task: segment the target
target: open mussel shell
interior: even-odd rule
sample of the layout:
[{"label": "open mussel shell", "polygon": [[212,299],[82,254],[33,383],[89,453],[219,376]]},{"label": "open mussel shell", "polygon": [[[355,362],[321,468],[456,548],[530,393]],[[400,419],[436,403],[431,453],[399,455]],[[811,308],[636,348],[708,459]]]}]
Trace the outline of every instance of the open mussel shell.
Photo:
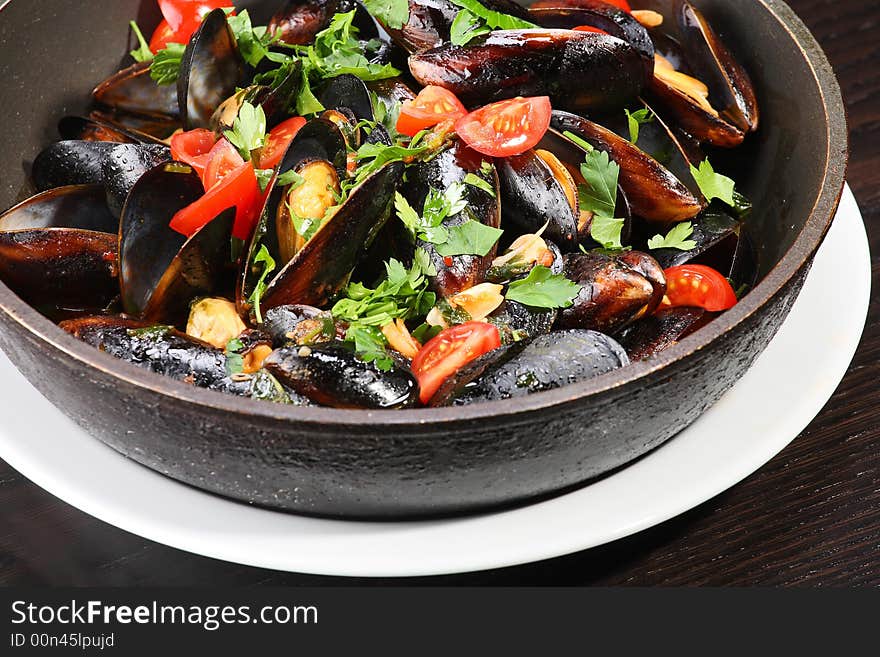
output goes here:
[{"label": "open mussel shell", "polygon": [[623,347],[610,337],[599,332],[586,330],[569,330],[541,335],[531,340],[491,352],[461,370],[447,381],[431,401],[431,406],[460,405],[521,397],[538,392],[550,390],[593,378],[628,365],[630,361]]},{"label": "open mussel shell", "polygon": [[409,57],[410,72],[420,84],[441,86],[455,93],[465,104],[476,105],[519,96],[550,96],[554,106],[580,112],[620,109],[638,96],[647,81],[643,61],[637,50],[623,40],[602,34],[548,29],[495,31],[464,46],[446,45]]},{"label": "open mussel shell", "polygon": [[185,130],[209,127],[211,118],[224,101],[233,96],[244,79],[246,64],[239,51],[234,34],[228,24],[225,12],[217,8],[205,17],[198,31],[193,35],[182,57],[180,74],[177,83],[177,95],[181,120]]},{"label": "open mussel shell", "polygon": [[103,309],[118,295],[116,221],[107,210],[101,186],[74,186],[54,189],[37,195],[12,208],[0,216],[0,279],[24,299],[46,312],[56,309]]},{"label": "open mussel shell", "polygon": [[175,131],[181,128],[179,120],[175,117],[170,117],[162,115],[132,114],[123,112],[92,110],[87,118],[99,124],[113,127],[118,130],[131,135],[138,141],[149,142],[158,140],[165,143]]},{"label": "open mussel shell", "polygon": [[[407,180],[400,191],[414,209],[422,209],[431,188],[444,193],[454,184],[463,185],[463,198],[467,205],[461,212],[444,218],[442,225],[447,228],[457,226],[472,220],[494,228],[499,228],[501,224],[501,206],[500,183],[494,166],[484,167],[484,158],[457,139],[452,145],[430,160],[412,165],[407,172]],[[419,240],[416,246],[426,250],[438,274],[431,278],[431,286],[441,297],[448,297],[486,281],[486,276],[497,253],[496,244],[486,256],[470,255],[442,256],[435,245]],[[468,175],[475,175],[487,183],[494,191],[494,195],[464,182]]]},{"label": "open mussel shell", "polygon": [[612,334],[655,309],[665,293],[665,278],[659,266],[649,255],[631,251],[624,257],[612,257],[595,251],[566,255],[565,276],[582,286],[572,306],[560,311],[556,327],[568,329],[581,328]]},{"label": "open mussel shell", "polygon": [[377,99],[384,103],[387,107],[392,107],[400,103],[415,99],[417,94],[401,77],[372,81],[365,83],[368,91],[376,95]]},{"label": "open mussel shell", "polygon": [[489,316],[486,321],[498,327],[503,345],[533,338],[551,331],[557,317],[557,311],[533,308],[511,300],[505,300],[500,307]]},{"label": "open mussel shell", "polygon": [[102,173],[103,183],[106,191],[107,205],[111,213],[117,217],[121,216],[124,204],[130,192],[141,177],[150,170],[162,163],[170,160],[170,149],[164,145],[130,144],[117,144],[111,149],[102,162]]},{"label": "open mussel shell", "polygon": [[285,119],[290,117],[290,109],[295,103],[295,97],[300,88],[301,80],[301,63],[297,62],[292,68],[289,74],[275,88],[262,85],[254,85],[238,91],[231,97],[223,101],[211,117],[209,128],[218,134],[232,128],[242,106],[246,102],[262,108],[266,117],[267,129],[270,130]]},{"label": "open mussel shell", "polygon": [[189,239],[171,229],[169,224],[175,213],[199,199],[204,192],[200,179],[188,166],[177,163],[167,163],[154,168],[142,176],[130,192],[122,213],[119,238],[120,280],[123,306],[126,313],[149,321],[179,324],[185,319],[190,302],[197,297],[207,295],[217,288],[225,266],[230,260],[230,236],[236,208],[228,209],[208,223]]},{"label": "open mussel shell", "polygon": [[570,132],[583,139],[599,150],[608,152],[610,158],[620,166],[619,186],[624,190],[633,214],[652,222],[666,223],[683,221],[695,217],[706,207],[705,199],[699,198],[680,180],[652,157],[611,130],[579,116],[554,110],[551,123],[552,129],[550,137],[556,139],[561,138],[571,143],[562,133]]},{"label": "open mussel shell", "polygon": [[60,324],[61,328],[81,340],[115,357],[159,374],[207,388],[217,384],[228,377],[225,352],[178,331],[169,326],[157,326],[147,321],[108,315],[82,318],[65,321]]},{"label": "open mussel shell", "polygon": [[709,265],[722,272],[729,272],[732,266],[742,227],[742,223],[738,221],[725,212],[719,211],[713,206],[691,221],[693,232],[688,239],[696,242],[697,246],[687,251],[676,249],[661,249],[652,251],[652,255],[664,269],[692,262],[697,262]]},{"label": "open mussel shell", "polygon": [[179,115],[177,91],[174,85],[158,85],[150,76],[150,62],[142,62],[133,65],[115,74],[96,87],[93,92],[95,102],[105,107],[119,111],[136,114],[156,115],[174,118]]},{"label": "open mussel shell", "polygon": [[370,93],[365,83],[356,76],[349,74],[343,74],[332,79],[322,91],[319,100],[325,108],[334,110],[347,109],[352,112],[357,121],[366,120],[372,121],[375,117]]},{"label": "open mussel shell", "polygon": [[704,326],[715,317],[715,314],[709,313],[699,308],[673,308],[654,313],[641,319],[623,331],[619,337],[620,342],[633,362],[639,362],[655,356]]},{"label": "open mussel shell", "polygon": [[39,192],[63,186],[78,185],[103,184],[102,163],[117,144],[103,141],[61,141],[52,144],[38,154],[32,166],[31,173],[34,185]]},{"label": "open mussel shell", "polygon": [[292,346],[276,350],[265,360],[264,367],[277,379],[297,392],[324,406],[339,408],[372,409],[395,409],[411,407],[417,403],[419,388],[414,376],[405,369],[395,366],[387,371],[382,371],[373,363],[368,363],[359,358],[352,348],[343,343],[338,342],[305,347]]},{"label": "open mussel shell", "polygon": [[[601,0],[580,0],[576,3],[570,3],[555,1],[536,3],[529,8],[529,19],[542,27],[569,29],[582,26],[590,26],[600,29],[613,36],[623,40],[636,49],[642,58],[646,76],[652,76],[654,64],[654,45],[646,29],[629,13]],[[578,6],[565,6],[569,4],[575,4]]]}]

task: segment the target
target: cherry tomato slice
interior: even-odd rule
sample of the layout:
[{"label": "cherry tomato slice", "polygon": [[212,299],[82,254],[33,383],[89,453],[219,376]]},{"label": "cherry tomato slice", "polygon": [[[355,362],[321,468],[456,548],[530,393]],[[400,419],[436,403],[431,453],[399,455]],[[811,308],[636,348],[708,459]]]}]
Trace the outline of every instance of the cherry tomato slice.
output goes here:
[{"label": "cherry tomato slice", "polygon": [[452,92],[441,87],[430,85],[422,90],[415,99],[404,102],[396,126],[398,132],[413,137],[420,131],[434,126],[446,120],[455,120],[467,114],[466,108]]},{"label": "cherry tomato slice", "polygon": [[202,179],[205,190],[209,191],[219,183],[228,175],[243,165],[244,160],[236,148],[226,138],[220,138],[210,151]]},{"label": "cherry tomato slice", "polygon": [[602,0],[607,4],[609,4],[619,8],[624,11],[632,14],[632,9],[627,0]]},{"label": "cherry tomato slice", "polygon": [[537,145],[542,139],[549,128],[552,108],[549,97],[535,97],[525,98],[519,97],[513,99],[497,102],[478,109],[459,119],[455,125],[455,130],[465,143],[477,152],[494,157],[506,157],[521,154]]},{"label": "cherry tomato slice", "polygon": [[601,29],[586,25],[584,25],[573,28],[575,32],[576,31],[601,34],[608,35],[607,32]]},{"label": "cherry tomato slice", "polygon": [[169,224],[172,229],[186,236],[190,237],[225,210],[232,207],[236,207],[236,216],[232,235],[241,240],[247,240],[254,230],[263,202],[263,196],[259,190],[253,163],[247,161],[224,177],[218,184],[211,188],[202,198],[176,213]]},{"label": "cherry tomato slice", "polygon": [[306,124],[306,119],[302,117],[294,117],[283,122],[271,130],[262,149],[260,156],[260,167],[266,169],[273,169],[280,164],[290,144],[298,132]]},{"label": "cherry tomato slice", "polygon": [[483,322],[468,322],[444,330],[431,340],[421,349],[412,362],[412,371],[420,386],[420,398],[423,403],[428,403],[446,379],[455,374],[460,368],[487,353],[501,346],[500,334],[496,326]]},{"label": "cherry tomato slice", "polygon": [[176,42],[177,34],[175,30],[170,25],[167,20],[163,19],[152,35],[149,45],[151,51],[154,55],[166,48],[169,43]]},{"label": "cherry tomato slice", "polygon": [[212,131],[204,129],[197,129],[179,133],[172,136],[170,143],[172,159],[189,164],[202,179],[210,157],[211,150],[215,146],[216,138]]},{"label": "cherry tomato slice", "polygon": [[731,308],[737,304],[737,297],[730,283],[722,274],[708,266],[693,264],[689,264],[670,268],[666,270],[667,286],[666,297],[660,308],[683,307],[699,307],[711,312],[721,312]]}]

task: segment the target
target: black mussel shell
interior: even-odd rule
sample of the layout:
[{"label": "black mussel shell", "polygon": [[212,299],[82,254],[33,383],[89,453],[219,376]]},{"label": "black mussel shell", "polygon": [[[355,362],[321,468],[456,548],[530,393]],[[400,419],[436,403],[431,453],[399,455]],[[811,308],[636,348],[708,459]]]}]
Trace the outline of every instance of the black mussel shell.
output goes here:
[{"label": "black mussel shell", "polygon": [[349,74],[345,74],[333,78],[324,89],[319,99],[324,108],[338,110],[344,108],[351,110],[357,121],[366,120],[372,121],[374,117],[372,102],[369,91],[365,83],[356,76]]},{"label": "black mussel shell", "polygon": [[[553,0],[533,4],[529,10],[529,19],[542,27],[569,29],[581,26],[590,26],[600,29],[613,36],[625,41],[638,51],[644,63],[646,79],[653,75],[654,63],[654,45],[648,32],[631,14],[601,0],[580,0],[576,3],[568,3]],[[578,6],[564,6],[567,4],[575,4]]]},{"label": "black mussel shell", "polygon": [[48,228],[66,228],[117,234],[119,221],[108,211],[103,188],[99,185],[78,185],[51,189],[30,198],[8,210],[0,216],[0,231],[9,231]]},{"label": "black mussel shell", "polygon": [[180,116],[185,130],[210,127],[211,118],[222,103],[233,95],[244,80],[246,65],[238,49],[236,41],[223,10],[218,8],[206,16],[199,29],[189,42],[182,58],[180,74],[177,83],[177,90]]},{"label": "black mussel shell", "polygon": [[362,361],[353,350],[340,342],[306,347],[287,347],[274,351],[264,363],[264,367],[279,380],[299,393],[322,405],[338,408],[385,409],[413,407],[418,399],[419,387],[412,374],[404,369],[394,366],[388,371],[379,370],[375,364]]},{"label": "black mussel shell", "polygon": [[291,116],[301,84],[301,64],[298,60],[288,74],[277,86],[270,87],[262,85],[253,85],[237,92],[231,97],[223,101],[211,117],[209,128],[218,134],[232,128],[242,106],[246,102],[262,108],[266,117],[267,131]]},{"label": "black mussel shell", "polygon": [[501,306],[488,317],[486,321],[498,327],[503,343],[508,344],[530,339],[542,334],[549,333],[552,329],[557,317],[557,311],[533,308],[511,300],[506,300]]},{"label": "black mussel shell", "polygon": [[93,92],[93,99],[100,105],[119,111],[137,114],[158,115],[176,118],[179,114],[177,91],[174,85],[158,85],[150,76],[150,62],[142,62],[134,65],[115,74],[97,86]]},{"label": "black mussel shell", "polygon": [[[565,276],[583,287],[571,307],[561,310],[557,322],[557,327],[567,329],[588,329],[612,334],[642,316],[656,306],[662,298],[665,288],[658,290],[658,276],[663,276],[656,262],[651,269],[660,274],[652,274],[651,279],[619,258],[614,258],[594,250],[587,253],[566,255]],[[649,260],[650,256],[641,253],[641,259]],[[638,256],[630,255],[631,262]],[[649,271],[646,266],[641,266],[645,271]]]},{"label": "black mussel shell", "polygon": [[35,158],[32,168],[32,178],[37,191],[43,191],[63,186],[101,184],[104,180],[102,169],[103,162],[116,145],[110,142],[88,141],[61,141],[48,146]]},{"label": "black mussel shell", "polygon": [[275,345],[280,347],[289,341],[288,335],[292,333],[300,323],[306,320],[313,319],[322,313],[321,309],[312,306],[296,305],[282,305],[268,310],[265,314],[262,329],[270,335]]},{"label": "black mussel shell", "polygon": [[[407,180],[401,191],[412,207],[420,212],[431,188],[443,193],[454,184],[463,185],[463,197],[467,204],[466,210],[444,219],[443,226],[449,228],[474,220],[497,229],[501,223],[500,183],[494,166],[484,167],[483,157],[457,140],[453,145],[426,162],[420,162],[410,167],[407,172]],[[473,255],[460,255],[447,258],[438,253],[436,246],[419,240],[418,246],[427,252],[437,271],[437,275],[431,279],[432,288],[442,297],[448,297],[485,281],[486,275],[497,252],[497,245],[484,257]],[[470,174],[480,177],[495,190],[494,196],[472,185],[463,184],[465,179]]]},{"label": "black mussel shell", "polygon": [[128,196],[120,222],[120,278],[123,306],[126,313],[153,322],[182,323],[188,312],[188,306],[194,298],[206,295],[215,290],[226,264],[230,262],[230,236],[236,208],[229,208],[207,224],[189,239],[171,229],[169,224],[176,212],[198,200],[203,194],[202,184],[198,176],[186,165],[171,163],[153,168],[140,178]]},{"label": "black mussel shell", "polygon": [[87,118],[98,124],[109,126],[124,134],[130,135],[138,141],[150,142],[156,140],[160,140],[164,143],[176,131],[181,128],[178,118],[159,115],[132,114],[123,112],[92,110]]},{"label": "black mussel shell", "polygon": [[497,162],[501,193],[502,225],[513,228],[523,233],[537,233],[547,223],[544,235],[568,251],[575,251],[578,247],[578,220],[576,194],[573,208],[562,185],[546,162],[532,149],[519,155],[502,159]]},{"label": "black mussel shell", "polygon": [[541,336],[523,345],[513,345],[499,357],[489,353],[476,368],[467,370],[464,376],[458,378],[452,394],[435,396],[430,405],[444,404],[459,405],[520,397],[584,381],[628,365],[630,361],[624,349],[615,340],[601,333],[585,330],[555,331]]},{"label": "black mussel shell", "polygon": [[649,221],[666,223],[683,221],[697,216],[706,206],[705,200],[697,197],[674,175],[652,157],[612,131],[586,119],[566,112],[554,111],[551,125],[553,130],[552,137],[568,140],[561,134],[568,131],[585,140],[596,148],[609,153],[609,157],[620,166],[619,184],[626,194],[632,213]]},{"label": "black mussel shell", "polygon": [[146,322],[113,316],[96,316],[61,322],[61,328],[83,341],[112,356],[165,376],[206,388],[216,385],[227,378],[226,353],[167,326],[157,326]]},{"label": "black mussel shell", "polygon": [[708,323],[715,316],[699,308],[674,308],[657,312],[636,322],[621,333],[619,340],[633,362],[643,361],[656,355],[675,344]]},{"label": "black mussel shell", "polygon": [[299,406],[312,406],[316,405],[307,398],[284,386],[274,377],[263,369],[253,374],[237,374],[226,378],[210,386],[210,390],[257,400],[275,403]]},{"label": "black mussel shell", "polygon": [[283,6],[271,19],[269,25],[269,32],[276,35],[282,42],[293,45],[308,45],[313,43],[317,34],[329,26],[334,16],[339,13],[347,13],[353,10],[357,11],[353,24],[359,31],[361,38],[370,39],[380,36],[369,13],[359,3],[352,0],[288,0]]},{"label": "black mussel shell", "polygon": [[420,84],[441,86],[455,93],[467,105],[477,105],[519,96],[550,96],[554,106],[575,111],[609,111],[623,107],[637,98],[647,81],[643,61],[637,50],[622,40],[602,34],[543,29],[497,31],[462,46],[446,45],[409,57],[410,72]]},{"label": "black mussel shell", "polygon": [[107,205],[113,215],[117,217],[121,216],[124,204],[131,190],[140,178],[150,170],[162,163],[171,159],[168,146],[136,144],[118,144],[107,155],[102,164],[102,173],[107,199]]},{"label": "black mussel shell", "polygon": [[415,98],[417,94],[407,84],[404,80],[399,77],[367,82],[366,85],[368,90],[387,106],[391,107]]},{"label": "black mussel shell", "polygon": [[694,249],[687,251],[675,249],[661,249],[652,251],[651,255],[657,260],[664,269],[685,264],[689,262],[698,262],[712,266],[719,271],[726,272],[730,270],[741,231],[742,224],[726,213],[718,210],[713,206],[691,221],[694,231],[688,239],[694,241],[697,245]]}]

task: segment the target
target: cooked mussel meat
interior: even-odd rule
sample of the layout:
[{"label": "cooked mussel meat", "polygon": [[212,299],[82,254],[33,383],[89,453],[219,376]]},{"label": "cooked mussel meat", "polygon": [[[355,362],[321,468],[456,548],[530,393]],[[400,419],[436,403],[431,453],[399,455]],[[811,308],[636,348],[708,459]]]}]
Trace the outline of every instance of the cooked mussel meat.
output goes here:
[{"label": "cooked mussel meat", "polygon": [[461,405],[521,397],[584,381],[628,365],[630,361],[624,349],[615,340],[601,333],[587,330],[554,331],[489,354],[460,370],[457,376],[449,380],[432,400],[431,405]]},{"label": "cooked mussel meat", "polygon": [[620,109],[637,97],[647,81],[643,61],[637,50],[622,40],[602,34],[549,29],[545,30],[511,30],[495,31],[464,46],[445,45],[410,57],[410,72],[420,84],[444,87],[454,93],[466,104],[482,104],[519,96],[550,96],[554,106],[575,111],[598,111]]},{"label": "cooked mussel meat", "polygon": [[339,408],[387,409],[404,408],[416,405],[419,389],[415,379],[407,370],[394,366],[386,371],[381,370],[373,363],[368,363],[359,358],[353,350],[342,342],[318,345],[285,347],[274,352],[265,362],[266,369],[284,384],[321,405]]}]

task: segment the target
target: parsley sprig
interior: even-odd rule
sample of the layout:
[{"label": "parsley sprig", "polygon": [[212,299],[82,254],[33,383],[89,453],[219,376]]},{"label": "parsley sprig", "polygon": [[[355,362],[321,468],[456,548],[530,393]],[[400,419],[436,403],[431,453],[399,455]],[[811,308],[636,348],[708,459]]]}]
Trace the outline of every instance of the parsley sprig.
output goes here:
[{"label": "parsley sprig", "polygon": [[708,200],[717,199],[733,207],[735,204],[734,196],[735,190],[735,182],[730,178],[716,172],[707,158],[698,167],[690,166],[691,172],[704,197]]},{"label": "parsley sprig", "polygon": [[688,221],[677,224],[673,227],[665,237],[662,235],[656,235],[648,241],[648,248],[651,250],[666,249],[677,249],[683,251],[689,251],[697,248],[697,242],[693,240],[689,239],[693,234],[694,230],[692,223]]},{"label": "parsley sprig", "polygon": [[277,264],[265,245],[261,245],[259,250],[253,261],[255,267],[262,264],[262,272],[249,299],[254,309],[257,322],[262,324],[263,320],[260,306],[262,297],[268,286],[268,277],[277,269]]},{"label": "parsley sprig", "polygon": [[511,283],[508,287],[506,298],[535,308],[555,309],[571,307],[575,299],[581,291],[582,286],[568,279],[564,276],[553,274],[550,269],[541,265],[534,267],[526,278]]},{"label": "parsley sprig", "polygon": [[255,106],[249,102],[244,102],[239,109],[238,115],[234,120],[232,129],[224,131],[224,135],[230,143],[234,145],[245,160],[250,162],[252,152],[262,148],[266,142],[267,120],[262,106]]},{"label": "parsley sprig", "polygon": [[142,62],[151,61],[154,57],[149,45],[141,31],[138,25],[135,21],[130,21],[130,27],[138,42],[139,47],[130,53],[133,58],[138,62]]},{"label": "parsley sprig", "polygon": [[495,29],[527,29],[539,27],[535,24],[513,16],[489,9],[476,0],[449,0],[460,9],[452,24],[450,38],[453,44],[458,46],[465,45],[478,36],[484,35]]},{"label": "parsley sprig", "polygon": [[641,125],[649,124],[654,121],[655,115],[647,108],[643,108],[634,112],[625,109],[630,137],[629,141],[633,144],[637,144],[639,137]]}]

